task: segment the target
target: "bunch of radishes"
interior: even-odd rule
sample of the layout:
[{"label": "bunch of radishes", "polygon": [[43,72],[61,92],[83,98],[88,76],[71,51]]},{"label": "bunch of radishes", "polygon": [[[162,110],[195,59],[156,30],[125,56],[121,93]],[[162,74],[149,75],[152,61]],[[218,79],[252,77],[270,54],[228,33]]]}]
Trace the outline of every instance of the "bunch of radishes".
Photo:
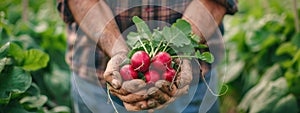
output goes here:
[{"label": "bunch of radishes", "polygon": [[130,61],[131,64],[127,64],[123,66],[120,70],[120,73],[122,77],[124,80],[139,79],[146,79],[144,80],[148,83],[154,83],[159,80],[162,79],[172,82],[173,79],[176,73],[175,69],[171,67],[172,61],[172,59],[169,53],[165,52],[159,52],[151,59],[149,55],[144,51],[138,51],[134,53],[131,58]]},{"label": "bunch of radishes", "polygon": [[192,33],[191,27],[189,23],[185,20],[179,19],[174,23],[170,27],[166,26],[162,29],[155,29],[151,31],[147,25],[143,20],[136,16],[132,18],[137,28],[137,32],[130,32],[127,36],[127,43],[131,49],[128,56],[130,62],[125,63],[120,69],[120,73],[123,79],[123,80],[140,79],[144,79],[148,83],[154,83],[161,79],[173,82],[176,75],[180,69],[180,66],[174,62],[174,58],[194,58],[209,62],[209,63],[213,62],[213,56],[208,52],[199,53],[201,52],[194,49],[203,48],[208,47],[200,43],[200,38],[196,35]]}]

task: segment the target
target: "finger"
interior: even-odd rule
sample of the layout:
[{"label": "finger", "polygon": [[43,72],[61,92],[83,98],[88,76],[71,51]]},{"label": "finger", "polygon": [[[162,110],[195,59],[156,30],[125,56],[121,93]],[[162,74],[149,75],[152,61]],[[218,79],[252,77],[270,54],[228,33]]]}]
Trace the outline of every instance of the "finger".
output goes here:
[{"label": "finger", "polygon": [[113,92],[111,93],[116,96],[121,100],[124,102],[129,103],[134,103],[140,101],[146,100],[148,97],[147,92],[146,90],[142,90],[135,93],[133,93],[126,95],[121,95],[117,93]]},{"label": "finger", "polygon": [[147,84],[146,84],[144,80],[140,79],[134,79],[132,80],[123,82],[122,87],[124,89],[129,92],[133,93],[140,90],[141,89],[145,87],[146,87]]},{"label": "finger", "polygon": [[112,88],[114,87],[109,87],[109,89],[112,93],[116,93],[120,95],[127,95],[131,93],[126,90],[122,88],[118,89]]},{"label": "finger", "polygon": [[149,109],[154,108],[160,105],[158,101],[156,99],[152,98],[147,101],[147,105]]},{"label": "finger", "polygon": [[104,76],[104,79],[113,87],[117,89],[119,89],[120,88],[122,83],[122,79],[119,72],[117,71],[119,71],[119,67],[122,62],[126,59],[126,55],[115,55],[115,56],[111,58],[107,64],[106,69],[103,76]]},{"label": "finger", "polygon": [[150,98],[153,98],[157,100],[158,102],[158,103],[162,104],[168,101],[170,98],[168,95],[169,94],[164,93],[161,91],[156,87],[151,87],[147,92]]},{"label": "finger", "polygon": [[125,108],[129,111],[138,111],[143,110],[149,108],[147,106],[147,102],[145,101],[139,101],[141,102],[133,103],[129,103],[123,102]]},{"label": "finger", "polygon": [[191,64],[190,60],[187,59],[183,59],[182,62],[181,66],[181,70],[178,75],[176,80],[176,84],[178,88],[181,88],[185,86],[190,84],[191,83],[193,76],[192,78],[192,73]]},{"label": "finger", "polygon": [[115,93],[117,93],[121,95],[127,95],[131,93],[134,93],[140,90],[146,86],[147,85],[143,80],[139,79],[134,79],[132,80],[123,82],[122,87],[120,89],[116,89],[111,87],[109,87],[109,90]]},{"label": "finger", "polygon": [[177,90],[177,88],[174,83],[172,86],[173,87],[170,87],[171,83],[171,82],[164,80],[160,80],[156,82],[155,85],[155,86],[161,90],[162,92],[166,93],[171,97],[172,97],[176,94]]},{"label": "finger", "polygon": [[114,71],[110,72],[105,72],[104,75],[105,80],[110,84],[113,88],[118,89],[120,88],[122,83],[122,79],[120,73],[117,71]]},{"label": "finger", "polygon": [[[150,110],[147,111],[153,111],[153,113],[155,109],[156,110],[162,109],[166,107],[171,103],[175,101],[176,99],[177,98],[173,97],[171,98],[170,99],[170,100],[163,104],[160,104],[156,101],[158,100],[153,99],[151,100],[153,101],[149,101],[152,99],[149,100],[148,101],[148,106]],[[152,104],[156,105],[153,107],[151,107],[151,103]]]}]

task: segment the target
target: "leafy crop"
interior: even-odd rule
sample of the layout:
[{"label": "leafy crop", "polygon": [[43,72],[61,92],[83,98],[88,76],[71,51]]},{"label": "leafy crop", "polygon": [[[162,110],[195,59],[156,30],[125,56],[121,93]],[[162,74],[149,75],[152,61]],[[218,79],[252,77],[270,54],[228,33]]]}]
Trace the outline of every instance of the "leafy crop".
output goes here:
[{"label": "leafy crop", "polygon": [[[68,67],[64,60],[64,54],[66,46],[66,38],[63,30],[64,26],[62,21],[59,17],[58,12],[55,7],[55,3],[52,1],[47,1],[43,0],[39,1],[26,0],[23,1],[19,0],[3,0],[0,4],[0,113],[9,113],[46,112],[70,112],[70,100],[69,95],[70,87],[69,82],[70,78]],[[28,6],[23,6],[26,1],[28,2]],[[25,10],[21,8],[28,8]]]},{"label": "leafy crop", "polygon": [[[300,33],[295,30],[295,17],[291,7],[293,3],[290,1],[282,2],[284,1],[275,0],[271,2],[266,2],[256,0],[249,2],[240,2],[240,9],[238,13],[224,22],[226,26],[233,26],[226,29],[225,36],[228,39],[226,43],[228,48],[227,53],[228,73],[225,81],[230,87],[231,91],[229,95],[235,95],[230,100],[238,106],[237,111],[244,113],[245,112],[255,113],[262,112],[290,112],[292,113],[299,112],[300,100],[300,61],[299,57],[300,51]],[[230,97],[223,97],[223,103],[227,103]],[[297,10],[298,16],[300,13],[299,6]],[[254,4],[257,8],[252,8]]]},{"label": "leafy crop", "polygon": [[158,52],[167,52],[174,58],[180,57],[189,58],[195,58],[211,63],[215,60],[212,54],[208,52],[201,53],[198,49],[195,53],[195,49],[200,47],[203,48],[207,47],[203,44],[198,44],[198,43],[200,39],[197,35],[193,34],[192,31],[190,24],[186,21],[181,19],[179,19],[171,26],[170,27],[166,26],[162,29],[153,29],[153,34],[145,22],[141,19],[136,16],[132,18],[137,28],[137,32],[130,32],[127,37],[127,42],[131,49],[132,49],[128,56],[131,58],[132,54],[136,52],[136,51],[143,50],[147,53],[148,53],[151,58],[155,56]]},{"label": "leafy crop", "polygon": [[[171,64],[175,64],[174,59],[177,58],[194,58],[211,63],[215,60],[213,56],[210,52],[203,52],[202,55],[198,49],[195,53],[195,50],[200,47],[207,47],[203,44],[199,44],[200,39],[197,35],[193,34],[190,24],[186,21],[182,19],[179,19],[169,27],[165,26],[161,29],[158,28],[151,31],[148,26],[140,17],[134,16],[132,19],[136,26],[138,32],[130,32],[127,37],[127,43],[131,49],[128,55],[130,59],[130,65],[126,65],[121,68],[120,72],[124,80],[138,79],[142,79],[149,83],[154,83],[158,80],[162,78],[171,82],[173,82],[174,78],[179,70],[179,64],[170,66]],[[139,74],[137,77],[137,73]]]}]

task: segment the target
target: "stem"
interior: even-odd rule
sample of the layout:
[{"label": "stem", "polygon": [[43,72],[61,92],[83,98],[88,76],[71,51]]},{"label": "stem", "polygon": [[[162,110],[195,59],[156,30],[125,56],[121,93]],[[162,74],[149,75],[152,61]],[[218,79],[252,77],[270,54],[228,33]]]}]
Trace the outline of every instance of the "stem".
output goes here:
[{"label": "stem", "polygon": [[171,56],[171,58],[198,58],[195,56]]},{"label": "stem", "polygon": [[142,45],[146,53],[149,54],[149,53],[146,48],[144,44],[143,43],[139,37],[139,41]]},{"label": "stem", "polygon": [[107,94],[108,98],[111,103],[113,108],[114,108],[115,112],[118,113],[118,111],[114,104],[113,100],[111,99],[110,94],[109,87],[110,87],[108,83],[107,84]]},{"label": "stem", "polygon": [[163,52],[165,52],[170,43],[168,42],[164,49],[163,48]]},{"label": "stem", "polygon": [[[207,88],[211,93],[212,95],[217,96],[221,96],[226,94],[228,90],[228,86],[226,84],[222,84],[222,86],[224,86],[226,88],[224,92],[219,94],[215,93],[209,86],[209,85],[206,80],[205,77],[205,75],[203,75],[202,70],[200,72],[201,78],[204,82]],[[200,67],[201,70],[201,65],[198,60],[195,60],[196,62]]]},{"label": "stem", "polygon": [[175,74],[175,76],[173,78],[170,86],[169,89],[172,90],[172,87],[175,81],[175,78],[177,78],[179,70],[180,70],[182,64],[182,60],[180,60],[180,62]]},{"label": "stem", "polygon": [[161,40],[156,50],[154,51],[153,55],[155,55],[158,51],[163,41],[164,40]]},{"label": "stem", "polygon": [[152,55],[155,56],[153,55],[154,49],[153,44],[151,38],[152,40],[153,36],[151,36],[150,41],[149,39],[151,49],[151,53],[150,51],[149,55],[152,59]]}]

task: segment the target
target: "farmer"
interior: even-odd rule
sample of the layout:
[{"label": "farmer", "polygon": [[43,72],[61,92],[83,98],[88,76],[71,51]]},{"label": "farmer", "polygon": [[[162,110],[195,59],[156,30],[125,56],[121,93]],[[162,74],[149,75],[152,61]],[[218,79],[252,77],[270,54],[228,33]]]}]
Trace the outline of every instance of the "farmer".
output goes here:
[{"label": "farmer", "polygon": [[[175,83],[183,85],[181,87],[177,87],[178,91],[189,91],[186,95],[168,98],[164,104],[157,104],[151,105],[143,100],[138,102],[127,104],[125,109],[120,101],[132,95],[133,94],[123,94],[118,92],[124,88],[121,86],[122,82],[119,77],[118,69],[119,65],[125,58],[129,50],[123,38],[132,28],[133,23],[131,20],[133,16],[139,16],[144,20],[149,22],[150,29],[174,23],[177,19],[182,18],[191,23],[193,32],[203,38],[200,43],[205,43],[217,30],[219,25],[222,32],[222,20],[225,14],[233,14],[237,11],[236,2],[233,0],[147,0],[82,0],[58,0],[58,8],[64,21],[67,23],[68,32],[68,50],[66,54],[66,60],[73,72],[71,81],[72,89],[72,94],[75,112],[82,113],[98,112],[109,113],[115,112],[111,104],[107,103],[108,99],[105,89],[107,88],[106,83],[110,84],[109,90],[114,91],[114,95],[120,97],[119,99],[111,95],[116,104],[115,105],[118,111],[122,113],[128,110],[134,111],[152,108],[161,112],[168,112],[172,113],[181,112],[186,112],[193,113],[198,112],[206,87],[200,79],[199,81],[200,76],[193,75],[193,82],[191,71],[191,62],[187,60],[183,60],[181,74]],[[200,61],[202,72],[205,76],[208,81],[214,74],[209,64]],[[206,110],[210,112],[218,112],[218,105],[217,101],[212,101],[213,106],[208,106]],[[185,76],[189,79],[183,81],[181,76]],[[166,92],[159,92],[158,95],[166,95]],[[192,84],[195,79],[199,80]],[[158,101],[154,99],[154,103]]]}]

